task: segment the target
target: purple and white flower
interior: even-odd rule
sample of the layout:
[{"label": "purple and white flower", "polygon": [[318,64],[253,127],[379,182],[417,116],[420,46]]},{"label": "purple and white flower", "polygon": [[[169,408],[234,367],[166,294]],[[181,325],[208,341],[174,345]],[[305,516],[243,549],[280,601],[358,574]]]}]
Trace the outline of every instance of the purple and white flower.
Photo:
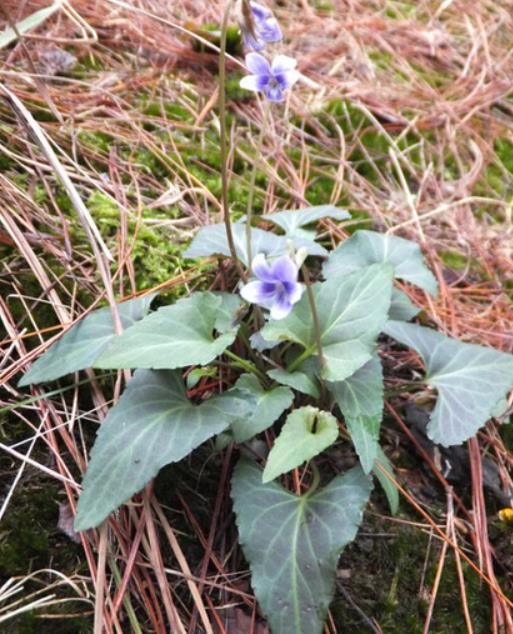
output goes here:
[{"label": "purple and white flower", "polygon": [[254,74],[244,77],[240,82],[240,86],[246,89],[259,92],[263,92],[268,99],[273,102],[280,102],[284,101],[284,91],[291,87],[299,78],[300,74],[295,68],[297,63],[295,59],[284,55],[277,55],[270,64],[266,58],[257,53],[250,53],[245,57],[247,69]]},{"label": "purple and white flower", "polygon": [[241,14],[240,27],[244,42],[247,47],[255,51],[260,51],[264,49],[266,43],[272,43],[282,40],[282,32],[280,27],[271,10],[265,6],[251,0],[243,4]]},{"label": "purple and white flower", "polygon": [[245,284],[240,291],[241,296],[248,302],[258,304],[270,310],[270,317],[276,321],[287,316],[301,297],[304,289],[304,285],[298,282],[298,268],[292,259],[287,255],[282,256],[269,265],[263,254],[258,254],[252,261],[252,270],[257,280]]}]

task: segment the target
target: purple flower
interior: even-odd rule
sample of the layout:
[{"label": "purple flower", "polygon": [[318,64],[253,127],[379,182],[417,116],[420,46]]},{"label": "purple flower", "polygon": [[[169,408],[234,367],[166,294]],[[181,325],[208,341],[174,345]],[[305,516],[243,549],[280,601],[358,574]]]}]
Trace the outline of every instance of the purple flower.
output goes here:
[{"label": "purple flower", "polygon": [[[270,9],[256,2],[251,0],[243,6],[242,19],[240,25],[244,42],[247,47],[255,51],[260,51],[264,49],[266,43],[276,42],[282,39],[282,33],[278,23]],[[249,15],[245,14],[245,9],[249,7]]]},{"label": "purple flower", "polygon": [[269,265],[263,254],[257,254],[252,263],[252,270],[258,281],[249,282],[242,287],[240,294],[248,302],[258,304],[270,310],[271,319],[278,320],[287,316],[296,302],[301,298],[304,288],[302,284],[297,282],[298,274],[298,268],[292,259],[286,255],[282,256]]},{"label": "purple flower", "polygon": [[284,100],[283,92],[294,84],[299,78],[300,74],[295,68],[297,62],[293,58],[283,55],[276,56],[270,65],[265,57],[257,53],[249,53],[246,57],[246,66],[252,74],[243,78],[240,82],[240,87],[250,90],[263,92],[270,101],[276,102],[280,102]]}]

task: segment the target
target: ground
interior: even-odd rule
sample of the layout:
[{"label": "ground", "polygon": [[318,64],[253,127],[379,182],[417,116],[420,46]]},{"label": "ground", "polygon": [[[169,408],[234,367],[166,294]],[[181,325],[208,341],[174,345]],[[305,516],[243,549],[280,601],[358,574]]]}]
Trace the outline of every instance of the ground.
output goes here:
[{"label": "ground", "polygon": [[[419,242],[442,287],[436,301],[409,287],[408,294],[423,310],[419,318],[456,337],[513,352],[513,78],[511,5],[507,0],[468,2],[341,0],[330,2],[298,1],[272,3],[285,32],[283,52],[296,57],[303,76],[284,107],[264,108],[237,84],[242,74],[241,43],[234,20],[230,31],[227,93],[232,144],[229,200],[234,219],[245,215],[253,167],[256,162],[253,214],[330,203],[349,209],[354,219],[341,229],[329,221],[324,225],[326,241],[336,241],[358,228],[386,229]],[[49,137],[114,258],[109,271],[118,300],[148,289],[160,290],[159,302],[168,303],[199,285],[219,283],[217,264],[187,260],[181,255],[198,227],[220,218],[219,123],[217,112],[217,55],[195,39],[198,34],[217,44],[222,2],[75,1],[54,12],[21,39],[0,33],[0,79],[5,89],[19,98]],[[77,389],[70,380],[51,385],[52,394],[17,389],[16,382],[34,352],[95,303],[105,304],[104,287],[86,228],[54,172],[13,111],[8,92],[0,101],[0,267],[0,481],[0,573],[2,581],[17,580],[21,587],[15,596],[0,586],[0,622],[6,632],[92,632],[100,538],[95,532],[81,544],[60,517],[76,502],[76,490],[68,481],[80,482],[95,430],[114,392],[110,379],[101,376]],[[494,631],[492,621],[508,603],[489,587],[495,584],[512,600],[511,525],[497,516],[507,501],[494,494],[479,475],[447,483],[404,423],[406,398],[393,397],[385,420],[382,439],[404,491],[398,516],[391,516],[382,492],[375,491],[357,540],[343,553],[327,632],[426,632],[437,634],[470,631],[465,606],[476,634]],[[145,520],[160,531],[160,560],[137,531],[142,510],[116,515],[108,536],[104,612],[109,631],[164,632],[167,602],[154,570],[165,567],[179,614],[189,632],[205,632],[199,614],[206,607],[216,632],[265,631],[265,623],[257,615],[226,492],[232,454],[204,447],[185,463],[164,469],[155,483],[157,507]],[[511,484],[513,437],[509,426],[493,424],[482,433],[469,458],[475,466],[486,459],[494,463],[502,492]],[[50,2],[6,0],[0,9],[0,28],[22,20]],[[130,550],[137,554],[128,590],[117,596]],[[343,442],[330,460],[341,467],[355,459]],[[185,581],[192,573],[199,595],[193,598]],[[444,547],[438,528],[462,549]],[[400,357],[408,372],[416,368],[414,357]],[[25,468],[13,449],[32,458]],[[391,350],[387,361],[396,364],[399,352]],[[472,569],[464,555],[482,572]]]}]

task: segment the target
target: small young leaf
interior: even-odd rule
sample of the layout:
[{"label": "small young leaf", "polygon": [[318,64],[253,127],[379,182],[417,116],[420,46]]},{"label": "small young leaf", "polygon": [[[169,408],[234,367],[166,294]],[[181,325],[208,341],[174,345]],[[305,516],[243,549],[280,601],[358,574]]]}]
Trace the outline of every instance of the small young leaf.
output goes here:
[{"label": "small young leaf", "polygon": [[323,268],[323,272],[326,280],[334,277],[341,279],[349,273],[375,263],[387,262],[393,265],[395,270],[395,277],[405,280],[421,288],[433,296],[437,296],[438,288],[436,278],[424,263],[422,252],[416,243],[393,235],[383,235],[376,232],[365,230],[361,230],[356,232],[331,253]]},{"label": "small young leaf", "polygon": [[283,369],[274,369],[267,372],[268,376],[280,384],[288,386],[304,394],[311,396],[316,399],[319,398],[319,386],[317,381],[304,372],[296,371],[290,373]]},{"label": "small young leaf", "polygon": [[113,511],[146,485],[164,465],[181,460],[204,441],[227,428],[233,420],[246,414],[244,401],[226,396],[218,396],[194,406],[187,398],[180,372],[137,370],[117,404],[112,408],[100,427],[84,480],[75,521],[75,530],[84,530],[97,526]]},{"label": "small young leaf", "polygon": [[242,443],[271,426],[291,404],[294,397],[292,391],[286,387],[276,387],[270,390],[264,390],[255,375],[243,374],[235,384],[234,389],[226,394],[239,394],[250,403],[250,413],[232,423],[231,427],[235,442]]},{"label": "small young leaf", "polygon": [[[188,258],[207,257],[213,255],[231,256],[224,224],[216,224],[201,228],[184,254]],[[256,228],[251,228],[251,248],[252,256],[262,253],[268,257],[275,257],[288,253],[288,241],[285,236],[281,236]],[[236,252],[239,259],[247,266],[249,265],[247,251],[246,224],[241,221],[232,225],[232,231]],[[306,247],[310,255],[327,255],[327,251],[322,247],[309,240],[294,237],[293,241],[296,248]]]},{"label": "small young leaf", "polygon": [[[392,288],[392,267],[387,264],[376,264],[355,272],[342,279],[332,278],[325,282],[314,284],[312,288],[320,323],[322,348],[326,364],[322,371],[323,378],[332,381],[342,380],[351,375],[371,358],[377,336],[387,320]],[[281,320],[268,322],[261,332],[264,339],[271,340],[281,339],[295,342],[300,344],[313,355],[317,354],[315,330],[307,295],[305,292],[302,298],[287,317]]]},{"label": "small young leaf", "polygon": [[410,347],[417,351],[426,365],[425,383],[438,389],[438,398],[427,428],[428,436],[436,443],[446,447],[459,444],[471,437],[492,417],[496,404],[513,385],[513,355],[474,344],[465,343],[447,337],[429,328],[400,322],[389,321],[383,331],[401,343]]},{"label": "small young leaf", "polygon": [[282,228],[287,236],[297,235],[297,230],[304,226],[318,221],[325,218],[331,218],[335,220],[344,220],[352,218],[346,210],[340,209],[332,205],[319,205],[296,210],[277,212],[263,215],[262,218],[270,221]]},{"label": "small young leaf", "polygon": [[293,411],[288,417],[268,456],[267,463],[263,473],[263,482],[268,482],[291,470],[314,457],[336,441],[339,433],[338,423],[335,417],[330,413],[311,406],[305,406]]},{"label": "small young leaf", "polygon": [[393,467],[388,458],[380,447],[378,447],[377,457],[373,468],[373,472],[385,492],[392,515],[397,514],[399,507],[399,495],[397,487],[394,484],[383,472],[383,470],[394,477],[394,472]]},{"label": "small young leaf", "polygon": [[[191,297],[180,300],[173,305],[161,308],[115,339],[93,364],[96,368],[134,368],[173,369],[197,364],[202,365],[207,364],[224,351],[236,338],[237,324],[231,324],[222,310],[223,299],[220,293],[196,292]],[[219,336],[215,337],[214,330],[220,332]]]},{"label": "small young leaf", "polygon": [[364,472],[369,473],[372,469],[379,447],[379,434],[383,411],[383,377],[381,364],[378,356],[374,355],[371,360],[350,377],[341,382],[331,383],[329,387],[344,417],[353,442],[360,459]]},{"label": "small young leaf", "polygon": [[251,582],[262,611],[268,620],[273,634],[321,634],[329,605],[333,597],[337,562],[344,547],[353,540],[362,519],[362,509],[368,501],[371,489],[371,482],[358,467],[334,479],[323,489],[297,497],[274,482],[263,484],[261,469],[249,458],[242,458],[237,465],[232,480],[232,494],[241,544],[252,571]]},{"label": "small young leaf", "polygon": [[[92,312],[80,321],[63,335],[40,357],[33,364],[31,368],[22,378],[19,383],[20,387],[35,383],[54,380],[68,374],[91,367],[100,354],[105,350],[115,337],[115,332],[111,307],[106,307]],[[129,329],[137,322],[143,319],[148,311],[155,294],[140,297],[118,304],[119,315],[124,329]]]}]

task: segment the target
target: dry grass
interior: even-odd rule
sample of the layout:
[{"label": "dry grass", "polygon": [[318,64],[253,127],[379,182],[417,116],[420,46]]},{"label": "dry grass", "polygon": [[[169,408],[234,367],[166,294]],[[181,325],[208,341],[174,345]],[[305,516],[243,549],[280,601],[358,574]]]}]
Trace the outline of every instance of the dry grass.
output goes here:
[{"label": "dry grass", "polygon": [[[99,190],[119,213],[107,244],[116,264],[108,269],[93,228],[104,229],[98,216],[80,234],[75,209],[64,205],[55,169],[24,127],[8,99],[0,102],[0,154],[10,162],[0,174],[0,242],[6,253],[0,268],[0,293],[2,406],[12,408],[11,418],[26,425],[27,439],[20,447],[1,446],[14,462],[1,513],[9,513],[9,501],[28,469],[37,469],[60,482],[74,510],[94,428],[120,390],[88,373],[91,396],[86,400],[79,386],[45,397],[42,388],[31,388],[31,401],[15,387],[17,374],[69,324],[103,299],[126,298],[139,291],[134,255],[141,231],[156,226],[163,240],[185,241],[196,227],[218,217],[220,208],[215,191],[191,166],[211,169],[201,158],[184,154],[192,141],[205,152],[213,147],[211,132],[218,130],[215,109],[215,55],[193,49],[191,37],[182,31],[218,19],[219,5],[213,2],[131,0],[127,6],[113,0],[73,0],[71,10],[61,11],[10,49],[0,50],[0,82],[31,111],[52,143],[62,169],[84,201]],[[436,302],[409,288],[410,295],[444,332],[513,352],[513,315],[510,290],[513,279],[513,101],[513,6],[509,0],[469,2],[339,0],[318,11],[306,0],[297,0],[276,9],[287,32],[286,52],[296,55],[307,81],[293,94],[284,111],[266,112],[257,101],[233,99],[229,105],[241,124],[232,131],[234,184],[247,189],[248,174],[234,166],[259,152],[259,170],[267,177],[256,196],[266,211],[310,202],[310,192],[324,183],[326,202],[343,203],[379,228],[419,240],[440,281],[441,295]],[[201,491],[177,499],[175,508],[164,507],[149,486],[130,507],[121,509],[102,530],[80,535],[90,578],[65,579],[79,612],[95,611],[96,632],[264,632],[228,518],[227,485],[232,453],[223,454],[209,525],[205,527],[195,507]],[[487,534],[481,456],[484,452],[496,460],[504,486],[511,485],[513,458],[492,425],[470,444],[473,494],[470,506],[456,500],[437,467],[423,455],[447,492],[447,513],[442,524],[404,488],[405,500],[444,541],[437,569],[441,573],[448,550],[456,553],[463,611],[468,612],[461,561],[470,559],[490,587],[492,606],[491,632],[513,632],[507,586],[501,590],[494,573],[494,551]],[[0,17],[16,21],[48,3],[4,0]],[[42,598],[28,592],[8,605],[11,612],[41,600],[40,610],[51,600],[52,587],[49,582]],[[181,271],[177,262],[176,271],[158,285],[170,289],[194,281],[196,270]],[[185,528],[203,550],[192,562],[177,526]],[[77,56],[80,72],[66,71],[64,49]],[[436,609],[438,574],[430,598],[424,631],[428,631],[431,611]],[[264,119],[271,130],[258,149],[258,127]],[[163,208],[170,217],[152,217],[143,211]],[[341,231],[328,221],[325,229],[336,241]],[[142,159],[152,159],[162,172],[158,175]],[[111,141],[102,145],[95,136],[101,130]],[[456,272],[448,263],[447,253],[460,264]],[[390,410],[399,426],[405,426],[395,409]],[[468,617],[462,631],[473,631]],[[332,622],[325,631],[337,632]]]}]

